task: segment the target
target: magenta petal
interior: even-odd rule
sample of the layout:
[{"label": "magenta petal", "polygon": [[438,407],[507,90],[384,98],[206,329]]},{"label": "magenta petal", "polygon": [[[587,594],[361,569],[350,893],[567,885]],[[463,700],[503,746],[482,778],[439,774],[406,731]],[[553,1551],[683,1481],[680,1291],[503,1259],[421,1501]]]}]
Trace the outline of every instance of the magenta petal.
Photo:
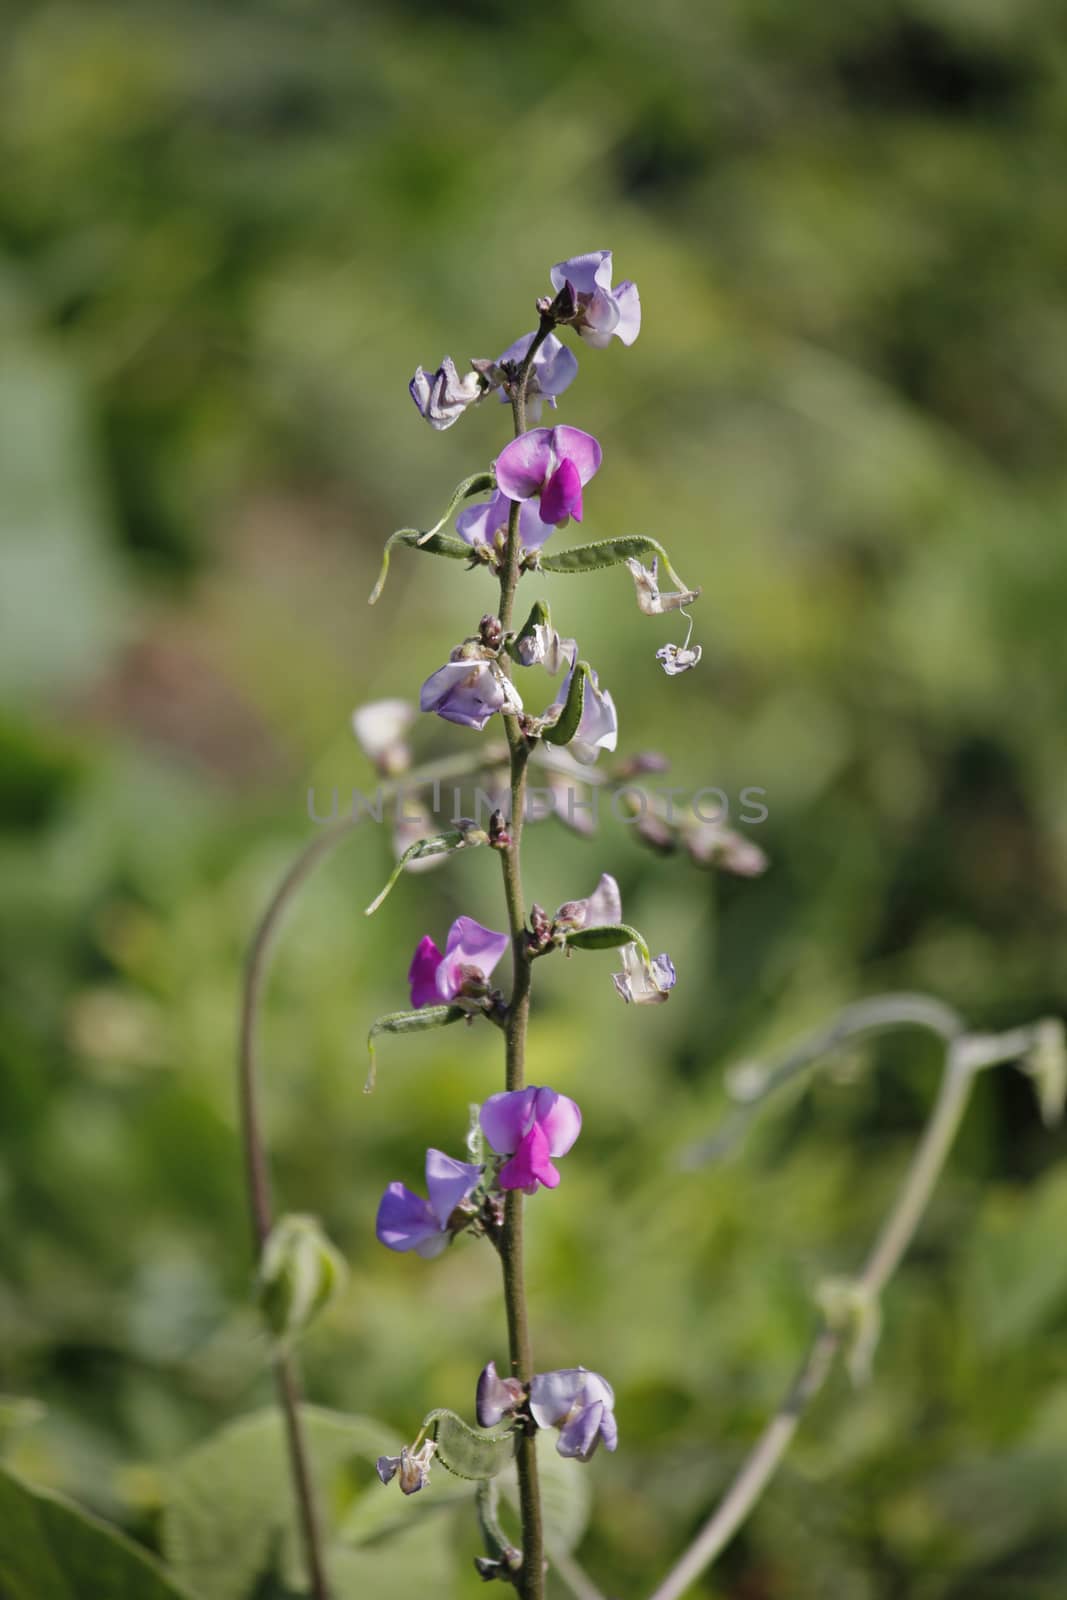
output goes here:
[{"label": "magenta petal", "polygon": [[582,430],[568,425],[558,425],[552,432],[552,446],[559,461],[570,460],[576,468],[582,485],[587,484],[598,470],[602,462],[602,449],[596,438]]},{"label": "magenta petal", "polygon": [[416,1008],[441,1003],[436,982],[437,972],[443,958],[432,937],[426,935],[417,947],[409,969],[408,980],[410,985],[412,1005]]},{"label": "magenta petal", "polygon": [[387,1186],[380,1203],[376,1221],[376,1234],[379,1241],[392,1250],[402,1252],[428,1245],[435,1249],[439,1238],[444,1243],[441,1228],[429,1204],[398,1181]]},{"label": "magenta petal", "polygon": [[426,1154],[425,1174],[432,1212],[441,1228],[445,1228],[453,1211],[476,1188],[483,1172],[480,1166],[459,1161],[436,1149],[430,1147]]},{"label": "magenta petal", "polygon": [[582,1120],[580,1108],[573,1100],[546,1087],[537,1089],[534,1107],[534,1116],[536,1124],[541,1127],[546,1136],[550,1155],[555,1158],[563,1156],[572,1148],[581,1130]]},{"label": "magenta petal", "polygon": [[481,1107],[479,1120],[482,1130],[492,1149],[499,1155],[510,1155],[517,1150],[524,1134],[531,1125],[537,1090],[531,1086],[521,1090],[501,1092],[490,1096]]},{"label": "magenta petal", "polygon": [[523,501],[539,494],[552,468],[552,429],[538,428],[527,432],[511,442],[496,459],[495,468],[498,487],[509,499]]},{"label": "magenta petal", "polygon": [[550,478],[540,497],[540,518],[544,523],[558,525],[573,517],[580,522],[582,513],[582,485],[577,466],[569,459],[564,459]]},{"label": "magenta petal", "polygon": [[548,1137],[536,1121],[522,1139],[515,1154],[500,1170],[498,1181],[501,1189],[520,1189],[533,1192],[539,1183],[548,1188],[557,1188],[561,1176],[550,1160]]}]

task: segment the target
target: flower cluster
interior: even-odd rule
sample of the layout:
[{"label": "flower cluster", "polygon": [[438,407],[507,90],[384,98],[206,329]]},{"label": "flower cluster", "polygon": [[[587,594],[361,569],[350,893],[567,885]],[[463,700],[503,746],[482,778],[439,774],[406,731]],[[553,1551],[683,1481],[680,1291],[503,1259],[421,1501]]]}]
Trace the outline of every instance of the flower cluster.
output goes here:
[{"label": "flower cluster", "polygon": [[[442,520],[424,534],[405,529],[395,537],[439,555],[469,557],[470,569],[490,569],[500,580],[501,602],[421,685],[421,711],[480,734],[495,716],[504,720],[511,766],[509,797],[515,803],[528,756],[539,746],[567,771],[586,772],[618,743],[619,723],[614,699],[573,638],[560,635],[541,600],[519,630],[510,626],[516,586],[524,571],[577,571],[624,563],[633,579],[638,606],[650,618],[684,610],[699,594],[681,583],[657,541],[633,535],[563,548],[557,535],[586,517],[585,493],[603,465],[603,450],[594,435],[570,424],[540,425],[543,406],[554,409],[577,375],[578,361],[556,334],[569,326],[588,349],[633,344],[641,328],[640,298],[633,282],[614,283],[611,251],[597,251],[558,262],[549,273],[553,294],[536,301],[539,327],[516,340],[494,360],[474,360],[463,376],[448,356],[432,374],[418,368],[409,388],[419,412],[436,430],[446,429],[492,393],[512,405],[516,434],[485,470],[461,483]],[[580,1138],[583,1114],[575,1100],[549,1086],[530,1084],[490,1094],[476,1109],[464,1160],[432,1147],[425,1155],[425,1196],[393,1181],[381,1196],[376,1236],[391,1251],[438,1258],[461,1233],[488,1240],[508,1263],[515,1221],[526,1198],[561,1185],[560,1163]],[[589,895],[562,903],[551,916],[535,903],[525,926],[509,887],[510,929],[501,933],[464,914],[452,921],[442,950],[430,933],[420,939],[407,970],[412,1011],[381,1018],[375,1029],[403,1031],[481,1017],[509,1032],[525,1026],[525,1012],[492,985],[495,969],[510,948],[515,969],[555,952],[617,950],[623,969],[612,981],[625,1002],[662,1004],[675,984],[675,968],[666,953],[653,958],[643,937],[624,920],[619,885],[605,872]],[[489,1361],[478,1382],[476,1409],[480,1427],[512,1430],[520,1442],[538,1429],[555,1429],[559,1454],[587,1462],[601,1443],[610,1452],[616,1448],[615,1395],[606,1378],[582,1366],[502,1377]],[[406,739],[413,711],[402,702],[386,701],[363,710],[354,723],[358,740],[383,777],[396,778],[411,765]],[[505,855],[505,883],[514,885],[523,818],[500,811],[485,832],[458,831],[413,843],[412,864],[478,842]],[[397,1477],[405,1494],[425,1486],[435,1448],[433,1412],[413,1445],[377,1462],[383,1483]],[[701,651],[687,640],[658,652],[671,676],[697,664]],[[482,1576],[512,1576],[519,1555],[509,1548],[481,1560]],[[520,688],[515,675],[540,671],[558,682],[554,693]],[[455,536],[440,531],[455,514]]]}]

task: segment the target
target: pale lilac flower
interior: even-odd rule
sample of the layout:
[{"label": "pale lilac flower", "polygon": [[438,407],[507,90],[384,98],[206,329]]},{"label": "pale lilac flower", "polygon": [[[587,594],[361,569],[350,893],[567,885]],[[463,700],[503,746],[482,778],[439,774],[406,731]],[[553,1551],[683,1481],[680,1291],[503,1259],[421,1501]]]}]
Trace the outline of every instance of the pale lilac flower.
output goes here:
[{"label": "pale lilac flower", "polygon": [[[484,545],[492,547],[504,539],[512,502],[502,491],[497,490],[490,500],[472,505],[456,518],[456,530],[461,539],[473,547]],[[541,520],[538,503],[532,499],[521,504],[519,519],[520,540],[525,549],[539,548],[555,531],[555,525]]]},{"label": "pale lilac flower", "polygon": [[524,1385],[516,1378],[499,1378],[494,1362],[490,1361],[483,1370],[478,1381],[476,1396],[476,1414],[479,1425],[484,1428],[496,1427],[506,1416],[512,1415],[525,1401],[526,1393]]},{"label": "pale lilac flower", "polygon": [[557,1427],[560,1431],[557,1447],[558,1454],[585,1462],[592,1456],[601,1440],[608,1451],[615,1451],[618,1435],[614,1412],[614,1391],[603,1377],[582,1367],[535,1375],[530,1384],[530,1412],[539,1427]]},{"label": "pale lilac flower", "polygon": [[459,418],[467,407],[481,399],[488,389],[485,381],[477,371],[470,372],[461,379],[451,357],[446,357],[440,367],[431,375],[418,367],[408,387],[418,411],[438,432],[451,427]]},{"label": "pale lilac flower", "polygon": [[634,942],[622,947],[623,973],[612,975],[616,990],[627,1003],[649,1004],[666,1002],[676,981],[676,972],[669,956],[665,953],[647,961]]},{"label": "pale lilac flower", "polygon": [[547,623],[537,623],[530,633],[518,641],[517,651],[521,665],[528,667],[540,665],[552,676],[556,675],[564,665],[574,664],[577,654],[577,645],[575,639],[565,639]]},{"label": "pale lilac flower", "polygon": [[485,987],[495,967],[511,943],[509,934],[491,931],[465,915],[454,920],[447,937],[446,948],[443,956],[430,935],[425,936],[416,948],[408,974],[413,1008],[450,1003],[470,988]]},{"label": "pale lilac flower", "polygon": [[[614,751],[617,745],[618,719],[614,702],[610,692],[600,690],[598,676],[593,668],[588,668],[588,676],[585,682],[582,713],[577,730],[564,749],[582,765],[591,765],[596,762],[601,750]],[[574,674],[578,667],[576,646],[570,670],[562,684],[559,693],[545,715],[547,720],[556,721],[565,708]]]},{"label": "pale lilac flower", "polygon": [[641,329],[641,311],[638,290],[632,282],[626,280],[613,290],[611,281],[613,269],[612,251],[604,250],[581,255],[559,263],[551,269],[551,283],[557,291],[569,286],[577,308],[573,324],[586,343],[595,348],[606,348],[614,335],[628,346],[632,345]]},{"label": "pale lilac flower", "polygon": [[528,1194],[535,1194],[538,1184],[555,1189],[561,1178],[551,1159],[568,1153],[580,1133],[582,1119],[580,1109],[574,1101],[546,1087],[529,1086],[522,1090],[499,1093],[491,1096],[480,1109],[480,1125],[491,1147],[497,1154],[509,1157],[498,1173],[498,1186],[503,1189],[521,1189]]},{"label": "pale lilac flower", "polygon": [[431,675],[423,684],[420,693],[420,707],[425,712],[432,712],[453,723],[482,731],[491,716],[498,712],[514,713],[522,710],[521,697],[492,661],[479,657],[451,660]]},{"label": "pale lilac flower", "polygon": [[740,876],[751,877],[762,875],[769,863],[767,855],[758,844],[735,830],[712,823],[703,823],[685,831],[683,837],[685,846],[693,862],[700,866],[716,866]]},{"label": "pale lilac flower", "polygon": [[582,489],[595,474],[602,461],[601,447],[594,437],[576,428],[560,425],[553,428],[537,428],[523,434],[507,445],[496,460],[495,468],[498,487],[510,500],[521,501],[539,498],[541,522],[563,527],[571,517],[580,523],[583,513]]},{"label": "pale lilac flower", "polygon": [[645,568],[641,562],[633,558],[628,558],[625,563],[634,579],[639,609],[646,615],[658,615],[688,605],[699,597],[700,591],[683,590],[662,592],[658,583],[658,557],[654,557],[651,568]]},{"label": "pale lilac flower", "polygon": [[424,1488],[429,1482],[431,1460],[436,1450],[436,1442],[428,1439],[417,1451],[404,1445],[399,1456],[380,1456],[376,1463],[376,1471],[382,1483],[387,1485],[399,1473],[400,1488],[404,1494],[410,1495]]},{"label": "pale lilac flower", "polygon": [[407,701],[392,698],[372,702],[357,708],[352,715],[353,730],[360,747],[379,772],[386,776],[397,776],[407,771],[411,763],[411,752],[404,736],[416,715],[416,708]]},{"label": "pale lilac flower", "polygon": [[691,647],[687,644],[680,646],[669,642],[655,653],[666,674],[673,677],[698,665],[702,657],[702,646],[698,645]]},{"label": "pale lilac flower", "polygon": [[382,1197],[376,1219],[376,1237],[389,1249],[400,1252],[412,1250],[426,1259],[436,1258],[446,1247],[450,1238],[449,1222],[454,1211],[468,1198],[480,1181],[483,1169],[479,1166],[458,1161],[435,1149],[427,1149],[425,1170],[429,1201],[424,1199],[399,1182],[389,1184]]},{"label": "pale lilac flower", "polygon": [[[576,357],[554,334],[549,334],[536,351],[527,382],[527,412],[534,422],[540,421],[543,399],[555,409],[558,396],[565,391],[577,374],[578,364]],[[501,354],[496,363],[498,368],[505,362],[521,363],[535,335],[531,332],[519,338]],[[499,397],[502,403],[508,401],[508,396],[502,387]]]},{"label": "pale lilac flower", "polygon": [[617,881],[609,874],[604,873],[601,877],[593,893],[584,899],[568,902],[558,908],[554,920],[556,924],[577,930],[602,926],[616,925],[622,921],[621,897]]}]

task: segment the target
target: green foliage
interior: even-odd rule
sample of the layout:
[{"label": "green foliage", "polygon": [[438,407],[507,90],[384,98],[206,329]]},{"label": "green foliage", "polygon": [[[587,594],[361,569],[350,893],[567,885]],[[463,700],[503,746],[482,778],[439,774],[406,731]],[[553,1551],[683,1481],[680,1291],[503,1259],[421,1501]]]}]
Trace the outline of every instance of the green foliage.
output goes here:
[{"label": "green foliage", "polygon": [[0,1468],[0,1591],[7,1600],[193,1600],[193,1595],[168,1578],[161,1568],[142,1550],[123,1535],[58,1495],[34,1489]]},{"label": "green foliage", "polygon": [[455,1413],[446,1409],[432,1411],[424,1420],[421,1428],[437,1442],[436,1458],[453,1476],[472,1481],[486,1481],[497,1476],[514,1457],[514,1435],[512,1430],[483,1430],[473,1428]]},{"label": "green foliage", "polygon": [[[389,607],[366,608],[383,544],[507,439],[507,409],[490,397],[441,435],[417,418],[405,385],[416,364],[496,355],[529,328],[552,261],[603,243],[641,290],[646,325],[632,350],[576,348],[581,371],[552,416],[602,437],[605,465],[585,491],[584,525],[553,534],[543,560],[647,528],[703,595],[694,613],[701,668],[667,683],[652,657],[673,624],[639,615],[624,575],[526,577],[617,701],[621,752],[662,749],[686,792],[708,785],[765,788],[767,874],[743,883],[646,854],[608,808],[595,846],[546,823],[527,830],[526,898],[553,908],[613,871],[629,916],[679,969],[669,1006],[627,1009],[612,992],[609,958],[537,963],[530,1073],[578,1099],[585,1123],[558,1192],[530,1202],[527,1244],[541,1369],[586,1361],[615,1384],[621,1447],[584,1469],[596,1503],[581,1555],[605,1594],[649,1593],[784,1391],[809,1330],[816,1285],[855,1270],[928,1109],[937,1052],[905,1038],[855,1052],[801,1100],[787,1096],[722,1166],[680,1172],[676,1156],[722,1122],[724,1068],[775,1051],[860,995],[896,987],[940,993],[980,1029],[1064,1010],[1067,546],[1063,7],[1048,0],[921,0],[815,8],[742,0],[727,7],[574,0],[554,28],[537,9],[405,5],[224,7],[47,3],[12,7],[1,70],[8,182],[0,186],[0,329],[9,358],[0,391],[0,1196],[4,1209],[0,1389],[43,1402],[40,1421],[2,1433],[7,1464],[150,1539],[168,1466],[226,1418],[266,1403],[233,1111],[234,1008],[248,932],[307,833],[306,786],[367,781],[348,729],[354,703],[415,690],[494,600],[492,576],[445,526],[428,546],[455,559],[395,563]],[[1062,1245],[1064,1124],[1046,1130],[1025,1080],[984,1079],[916,1247],[888,1294],[872,1382],[832,1384],[797,1437],[786,1471],[733,1548],[718,1587],[790,1600],[1061,1596],[1067,1571]],[[419,875],[369,923],[360,915],[394,864],[390,842],[367,823],[310,883],[277,948],[263,1026],[264,1113],[281,1204],[318,1214],[352,1265],[352,1283],[304,1345],[309,1392],[339,1410],[373,1409],[404,1435],[434,1406],[469,1414],[477,1370],[503,1352],[498,1262],[472,1240],[430,1265],[380,1249],[372,1222],[385,1183],[416,1180],[426,1144],[461,1154],[468,1105],[502,1086],[496,1030],[435,1027],[370,1099],[352,1076],[353,1037],[406,1001],[405,970],[416,940],[463,912],[500,927],[499,866],[488,851]],[[350,1508],[397,1524],[347,1552],[376,1566],[356,1594],[425,1597],[427,1566],[400,1560],[401,1542],[474,1536],[470,1505],[432,1509],[467,1486],[442,1471],[411,1502],[377,1484]],[[412,734],[426,756],[472,749],[477,736],[424,718]],[[467,1562],[440,1559],[458,1600],[487,1594]]]}]

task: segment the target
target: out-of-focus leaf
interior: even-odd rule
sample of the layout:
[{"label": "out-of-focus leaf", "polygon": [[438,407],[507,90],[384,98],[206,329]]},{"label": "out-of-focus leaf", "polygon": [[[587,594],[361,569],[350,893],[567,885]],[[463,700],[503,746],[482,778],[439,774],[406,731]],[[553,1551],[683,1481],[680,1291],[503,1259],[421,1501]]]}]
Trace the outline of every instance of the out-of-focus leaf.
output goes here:
[{"label": "out-of-focus leaf", "polygon": [[[550,1556],[553,1548],[569,1552],[578,1546],[588,1525],[592,1507],[592,1484],[590,1478],[590,1466],[559,1455],[555,1447],[557,1437],[554,1431],[542,1430],[537,1434],[539,1483],[541,1490],[546,1546]],[[512,1507],[518,1511],[518,1487],[513,1464],[500,1478],[501,1491]]]},{"label": "out-of-focus leaf", "polygon": [[191,1591],[184,1590],[147,1553],[119,1532],[58,1495],[33,1488],[0,1468],[0,1593],[4,1600],[196,1600]]},{"label": "out-of-focus leaf", "polygon": [[[200,1600],[245,1600],[268,1569],[280,1542],[297,1536],[282,1419],[272,1408],[233,1422],[184,1458],[168,1477],[162,1541],[170,1567]],[[344,1499],[344,1466],[354,1458],[371,1463],[381,1454],[397,1453],[401,1444],[390,1429],[372,1419],[306,1407],[302,1410],[320,1503],[332,1510]]]}]

